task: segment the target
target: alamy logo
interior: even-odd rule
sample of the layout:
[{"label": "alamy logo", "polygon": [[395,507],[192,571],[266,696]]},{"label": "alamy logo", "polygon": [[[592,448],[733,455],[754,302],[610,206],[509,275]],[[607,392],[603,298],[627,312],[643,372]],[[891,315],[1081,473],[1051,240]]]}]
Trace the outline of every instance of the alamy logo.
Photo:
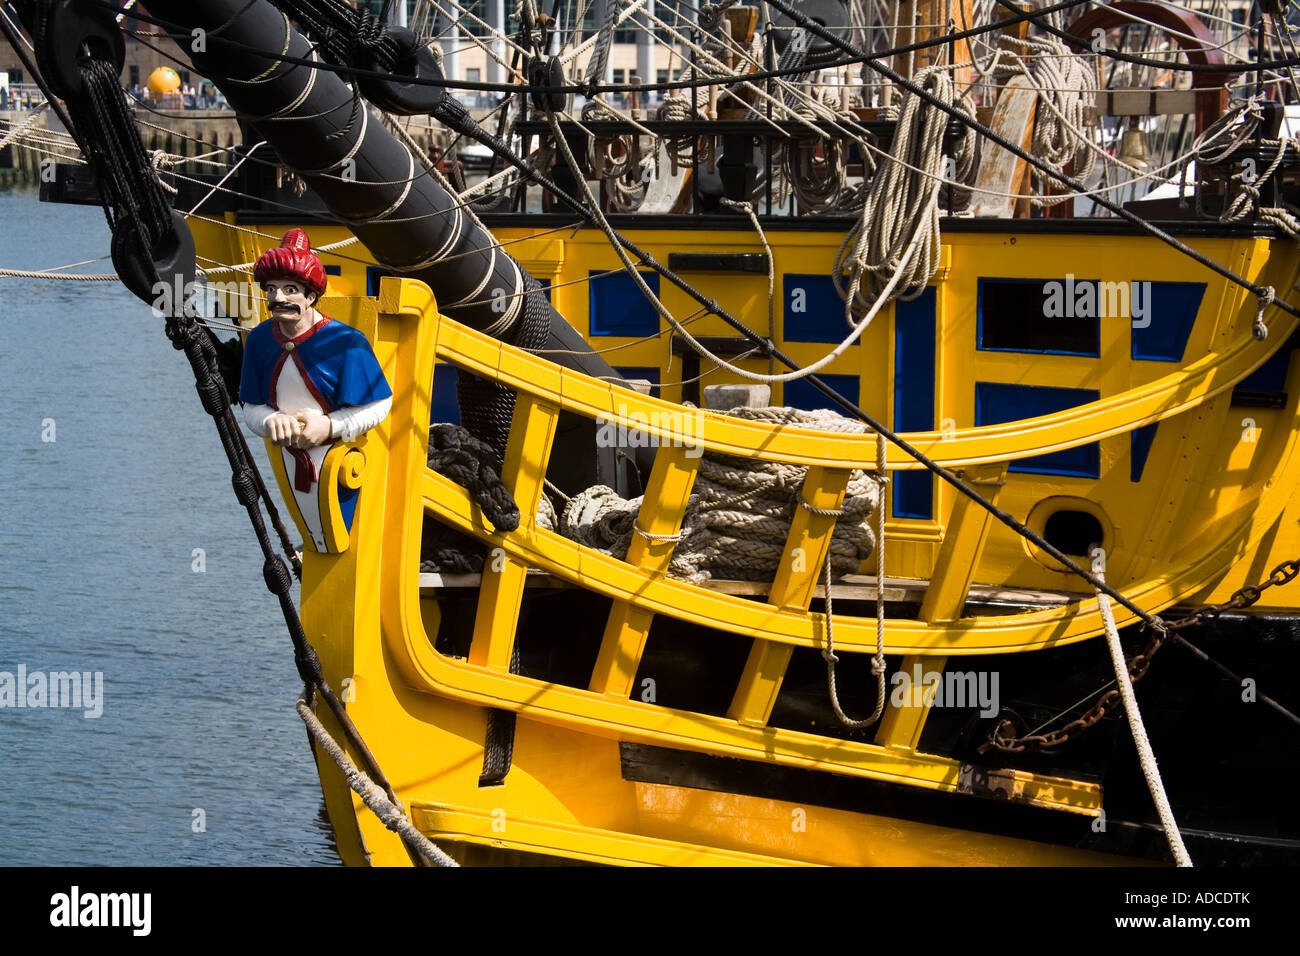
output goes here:
[{"label": "alamy logo", "polygon": [[1133,329],[1144,329],[1151,325],[1152,283],[1148,281],[1111,282],[1092,280],[1076,280],[1073,274],[1067,274],[1064,282],[1054,280],[1043,283],[1043,312],[1047,318],[1097,318],[1114,317],[1131,318]]},{"label": "alamy logo", "polygon": [[931,706],[937,708],[957,708],[978,707],[980,716],[993,718],[1000,710],[999,684],[1000,672],[924,671],[920,662],[915,662],[911,674],[901,669],[891,676],[891,705],[895,707],[921,707],[928,699]]},{"label": "alamy logo", "polygon": [[37,671],[29,673],[25,664],[19,664],[16,673],[0,670],[0,708],[82,708],[84,719],[97,719],[103,714],[103,672],[52,671],[48,673]]},{"label": "alamy logo", "polygon": [[695,416],[679,414],[673,411],[657,411],[648,415],[639,411],[630,410],[626,405],[619,405],[616,415],[601,414],[597,416],[596,445],[602,448],[684,447],[687,458],[698,458],[703,452],[703,447],[698,438]]},{"label": "alamy logo", "polygon": [[56,893],[51,898],[50,925],[56,927],[131,927],[134,936],[148,936],[151,931],[151,893],[82,893],[77,885],[73,885],[68,893]]},{"label": "alamy logo", "polygon": [[167,317],[182,313],[191,317],[202,317],[206,311],[214,311],[221,317],[249,320],[258,318],[260,297],[255,293],[254,286],[245,280],[183,282],[178,274],[172,282],[160,281],[155,283],[151,290],[154,297],[151,304],[155,317]]}]

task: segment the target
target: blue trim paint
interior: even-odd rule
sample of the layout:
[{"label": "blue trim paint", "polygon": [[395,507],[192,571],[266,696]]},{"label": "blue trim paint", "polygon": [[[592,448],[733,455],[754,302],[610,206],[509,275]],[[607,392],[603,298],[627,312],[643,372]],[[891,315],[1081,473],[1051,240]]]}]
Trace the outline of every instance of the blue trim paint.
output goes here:
[{"label": "blue trim paint", "polygon": [[1145,327],[1132,329],[1131,356],[1134,360],[1181,362],[1206,288],[1206,283],[1151,281],[1149,313]]},{"label": "blue trim paint", "polygon": [[[659,315],[632,278],[624,272],[608,273],[593,270],[589,272],[589,334],[593,336],[648,336],[659,332]],[[640,275],[657,298],[659,292],[659,274],[642,271]]]},{"label": "blue trim paint", "polygon": [[446,423],[457,425],[461,424],[459,406],[457,397],[458,369],[450,364],[440,363],[435,365],[432,388],[430,416],[431,424]]},{"label": "blue trim paint", "polygon": [[[805,378],[784,383],[784,402],[785,406],[808,410],[818,410],[823,409],[838,410],[838,406],[816,389]],[[857,375],[822,374],[818,376],[835,392],[855,404],[859,403],[860,379]]]},{"label": "blue trim paint", "polygon": [[[935,423],[936,290],[930,286],[915,300],[895,303],[894,429],[903,432],[934,430]],[[933,476],[928,470],[896,471],[892,477],[893,494],[892,511],[897,518],[933,519]]]},{"label": "blue trim paint", "polygon": [[1137,428],[1130,432],[1131,447],[1130,481],[1137,482],[1141,480],[1151,447],[1160,423],[1156,422]]},{"label": "blue trim paint", "polygon": [[[1092,389],[1018,385],[1000,383],[976,382],[975,413],[977,426],[1001,424],[1055,413],[1098,400],[1100,392]],[[1014,461],[1007,468],[1012,472],[1098,478],[1100,470],[1099,442]]]},{"label": "blue trim paint", "polygon": [[[840,343],[849,333],[850,329],[845,320],[845,304],[835,287],[833,279],[828,275],[790,274],[783,275],[782,337],[788,342]],[[797,290],[802,291],[801,301],[802,311],[793,311]]]},{"label": "blue trim paint", "polygon": [[351,489],[340,486],[338,496],[341,514],[346,527],[350,532],[352,524],[359,493],[359,489]]},{"label": "blue trim paint", "polygon": [[341,266],[337,265],[324,265],[324,269],[327,275],[341,276]]}]

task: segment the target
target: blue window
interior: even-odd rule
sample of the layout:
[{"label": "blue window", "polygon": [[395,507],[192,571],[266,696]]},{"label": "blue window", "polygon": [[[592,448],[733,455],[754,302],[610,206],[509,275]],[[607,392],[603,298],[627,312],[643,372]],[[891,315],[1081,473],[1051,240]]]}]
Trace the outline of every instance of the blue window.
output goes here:
[{"label": "blue window", "polygon": [[1134,482],[1140,481],[1142,477],[1152,444],[1156,435],[1159,422],[1134,429],[1131,433],[1130,479]]},{"label": "blue window", "polygon": [[1284,391],[1292,353],[1292,349],[1285,344],[1257,369],[1239,382],[1234,391],[1261,391],[1280,392]]},{"label": "blue window", "polygon": [[367,287],[366,296],[377,296],[379,292],[380,279],[387,276],[395,276],[398,274],[379,266],[368,266],[366,272]]},{"label": "blue window", "polygon": [[812,342],[839,343],[849,334],[850,329],[845,320],[845,305],[830,276],[802,274],[786,274],[784,278],[783,337],[786,342]]},{"label": "blue window", "polygon": [[984,350],[1073,355],[1096,357],[1100,356],[1100,327],[1097,302],[1098,284],[1095,280],[1076,280],[1072,276],[1064,279],[1023,279],[979,278],[977,288],[977,348]]},{"label": "blue window", "polygon": [[[894,426],[897,431],[929,431],[935,427],[935,373],[936,295],[934,288],[927,288],[921,296],[911,301],[898,301],[895,307],[895,357]],[[897,471],[893,476],[893,514],[898,517],[929,519],[933,517],[933,477],[928,470]]]},{"label": "blue window", "polygon": [[[639,337],[653,335],[659,331],[659,314],[644,295],[632,277],[624,272],[605,273],[589,271],[589,326],[591,336],[630,336]],[[657,298],[659,292],[659,274],[650,272],[640,272],[641,277]]]},{"label": "blue window", "polygon": [[1132,283],[1134,297],[1142,302],[1134,302],[1132,307],[1133,319],[1131,354],[1132,359],[1172,362],[1181,362],[1206,288],[1206,283],[1180,282],[1136,281]]},{"label": "blue window", "polygon": [[[981,426],[998,424],[1047,415],[1090,403],[1099,399],[1099,392],[1091,389],[1017,385],[998,383],[976,382],[976,424]],[[1011,462],[1008,470],[1014,472],[1099,478],[1100,465],[1099,444],[1094,443]]]}]

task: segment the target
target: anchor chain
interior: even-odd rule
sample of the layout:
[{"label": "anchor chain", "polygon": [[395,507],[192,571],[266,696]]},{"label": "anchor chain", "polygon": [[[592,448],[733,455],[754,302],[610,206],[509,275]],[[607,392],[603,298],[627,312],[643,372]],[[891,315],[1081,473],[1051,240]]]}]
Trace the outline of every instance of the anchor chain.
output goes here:
[{"label": "anchor chain", "polygon": [[[1131,682],[1136,683],[1145,675],[1154,656],[1169,640],[1185,629],[1215,621],[1224,613],[1246,609],[1257,603],[1268,588],[1288,584],[1300,574],[1300,558],[1283,561],[1273,569],[1268,578],[1258,584],[1244,586],[1233,593],[1229,600],[1220,604],[1203,605],[1177,621],[1161,621],[1156,625],[1143,624],[1144,629],[1151,627],[1153,633],[1145,648],[1128,661],[1128,671]],[[1080,717],[1049,733],[1013,737],[1014,727],[1009,719],[1000,721],[986,742],[977,749],[981,754],[993,749],[1008,753],[1034,752],[1063,745],[1079,736],[1098,723],[1121,699],[1120,691],[1111,689]]]}]

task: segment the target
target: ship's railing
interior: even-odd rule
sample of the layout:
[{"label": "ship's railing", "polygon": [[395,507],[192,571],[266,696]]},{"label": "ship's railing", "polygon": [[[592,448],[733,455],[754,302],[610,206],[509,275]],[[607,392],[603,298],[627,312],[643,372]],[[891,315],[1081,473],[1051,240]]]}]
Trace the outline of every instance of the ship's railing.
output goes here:
[{"label": "ship's railing", "polygon": [[[378,308],[401,319],[396,346],[396,390],[387,479],[381,604],[386,640],[405,676],[416,688],[619,737],[968,792],[1000,790],[1027,802],[1091,813],[1099,803],[1095,785],[1024,774],[993,783],[976,768],[916,750],[929,703],[924,699],[890,705],[871,744],[777,728],[768,724],[793,647],[823,648],[826,616],[809,611],[835,520],[823,514],[839,507],[851,469],[874,467],[874,439],[762,424],[666,403],[565,369],[440,316],[428,288],[415,281],[384,279]],[[766,603],[712,591],[665,575],[700,460],[699,449],[809,466],[802,494],[812,509],[796,510]],[[1171,415],[1222,393],[1268,357],[1270,345],[1244,337],[1152,384],[1055,416],[949,434],[908,435],[909,441],[996,493],[1009,461],[1097,440]],[[951,514],[919,619],[889,619],[885,653],[904,655],[902,668],[941,671],[949,656],[1025,651],[1077,641],[1099,633],[1102,625],[1095,600],[1009,616],[960,619],[991,518],[964,498]],[[538,526],[535,519],[561,410],[652,433],[658,448],[629,552],[621,561]],[[492,528],[466,490],[426,466],[431,385],[428,372],[442,361],[516,390],[516,405],[502,475],[521,511],[520,525],[508,533]],[[726,717],[681,711],[630,699],[653,620],[659,614],[752,639],[752,647]],[[529,567],[614,599],[590,681],[585,689],[540,681],[509,672]],[[497,556],[483,573],[468,660],[454,660],[437,652],[422,614],[418,572],[421,532],[426,515],[484,540]],[[1200,553],[1123,591],[1138,605],[1157,611],[1213,579],[1240,546],[1275,518],[1289,496],[1275,490]],[[836,650],[872,653],[876,645],[875,619],[836,614]],[[1292,436],[1277,484],[1289,488],[1297,478]],[[890,469],[919,466],[892,447],[887,458]]]}]

